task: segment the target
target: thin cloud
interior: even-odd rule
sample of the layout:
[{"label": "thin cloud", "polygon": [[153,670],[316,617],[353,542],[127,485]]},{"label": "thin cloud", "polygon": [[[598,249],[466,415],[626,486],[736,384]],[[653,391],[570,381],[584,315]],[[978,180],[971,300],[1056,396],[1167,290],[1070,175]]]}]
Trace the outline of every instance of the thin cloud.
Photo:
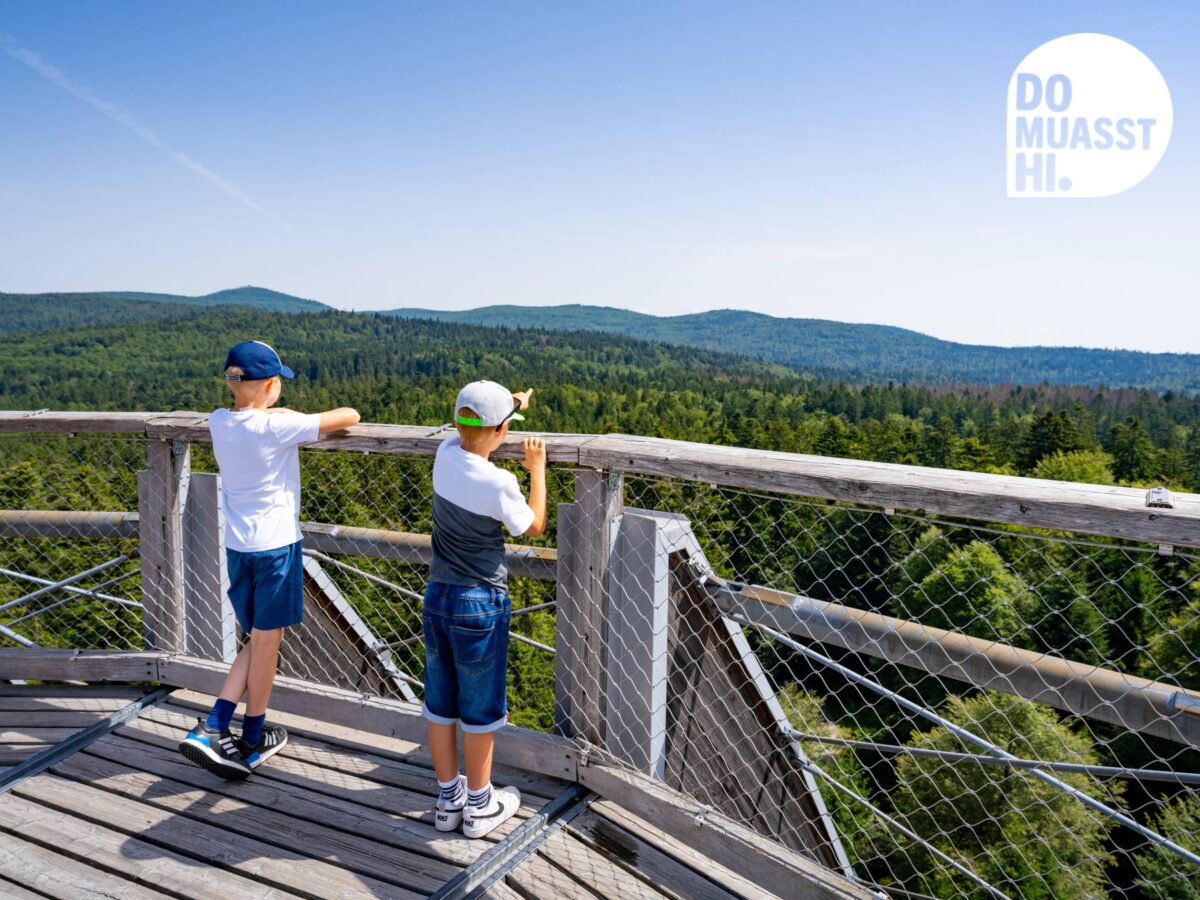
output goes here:
[{"label": "thin cloud", "polygon": [[186,154],[168,146],[154,130],[138,121],[133,114],[117,105],[96,95],[88,88],[70,79],[63,71],[46,61],[36,52],[23,47],[9,34],[0,31],[0,49],[13,59],[27,66],[74,97],[91,106],[115,122],[129,130],[180,166],[202,179],[230,198],[274,221],[279,221],[234,183],[201,164]]}]

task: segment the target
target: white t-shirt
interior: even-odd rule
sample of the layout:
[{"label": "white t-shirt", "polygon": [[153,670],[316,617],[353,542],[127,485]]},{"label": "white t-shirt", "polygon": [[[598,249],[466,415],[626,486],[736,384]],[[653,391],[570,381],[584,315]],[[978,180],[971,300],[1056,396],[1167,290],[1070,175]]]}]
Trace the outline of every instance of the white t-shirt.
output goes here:
[{"label": "white t-shirt", "polygon": [[503,588],[507,580],[501,524],[514,536],[524,534],[536,517],[522,494],[516,476],[473,453],[463,450],[459,436],[454,434],[438,447],[433,470],[433,526],[430,580],[450,584],[467,586],[485,584]]},{"label": "white t-shirt", "polygon": [[209,428],[220,473],[226,523],[226,546],[234,551],[251,552],[277,549],[292,544],[301,539],[299,523],[300,477],[298,444],[317,440],[319,433],[320,414],[272,413],[256,409],[232,410],[219,408],[209,418]]}]

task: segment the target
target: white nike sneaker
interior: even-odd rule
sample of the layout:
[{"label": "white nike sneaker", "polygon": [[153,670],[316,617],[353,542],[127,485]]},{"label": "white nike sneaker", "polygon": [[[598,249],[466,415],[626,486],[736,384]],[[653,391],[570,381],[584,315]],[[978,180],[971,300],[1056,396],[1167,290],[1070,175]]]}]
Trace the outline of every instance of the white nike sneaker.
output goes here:
[{"label": "white nike sneaker", "polygon": [[482,838],[513,816],[521,804],[520,792],[516,787],[508,786],[500,789],[492,788],[492,809],[482,813],[475,811],[468,806],[463,821],[463,834],[469,838]]},{"label": "white nike sneaker", "polygon": [[460,773],[458,777],[461,785],[463,798],[462,805],[447,808],[443,800],[439,797],[435,814],[435,828],[441,832],[449,832],[457,830],[463,821],[464,809],[466,804],[467,788],[466,777]]}]

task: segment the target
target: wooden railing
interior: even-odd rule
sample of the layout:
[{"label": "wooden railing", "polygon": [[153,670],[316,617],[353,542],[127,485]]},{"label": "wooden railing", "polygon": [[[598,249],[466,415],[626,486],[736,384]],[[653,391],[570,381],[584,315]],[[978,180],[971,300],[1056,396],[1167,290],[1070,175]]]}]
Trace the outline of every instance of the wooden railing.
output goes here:
[{"label": "wooden railing", "polygon": [[[884,509],[914,511],[1177,546],[1200,547],[1200,495],[1175,493],[1173,509],[1147,507],[1145,490],[749,449],[617,434],[601,435],[512,432],[496,454],[498,458],[519,459],[521,439],[532,434],[545,438],[549,460],[595,470],[674,478],[875,506]],[[162,413],[24,412],[0,411],[0,433],[131,434],[164,441],[209,442],[206,414],[186,412]],[[305,446],[320,449],[432,456],[447,433],[430,426],[362,424]]]}]

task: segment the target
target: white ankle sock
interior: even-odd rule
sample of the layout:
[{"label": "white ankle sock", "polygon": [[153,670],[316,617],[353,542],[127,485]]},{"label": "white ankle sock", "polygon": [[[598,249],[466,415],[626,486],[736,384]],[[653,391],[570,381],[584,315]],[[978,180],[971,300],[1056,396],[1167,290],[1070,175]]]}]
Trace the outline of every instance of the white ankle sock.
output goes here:
[{"label": "white ankle sock", "polygon": [[477,790],[467,789],[467,804],[472,812],[479,814],[487,814],[493,812],[493,807],[494,801],[491,782]]},{"label": "white ankle sock", "polygon": [[465,805],[466,799],[463,781],[457,774],[454,779],[447,782],[438,781],[440,791],[439,798],[447,808],[459,808]]}]

